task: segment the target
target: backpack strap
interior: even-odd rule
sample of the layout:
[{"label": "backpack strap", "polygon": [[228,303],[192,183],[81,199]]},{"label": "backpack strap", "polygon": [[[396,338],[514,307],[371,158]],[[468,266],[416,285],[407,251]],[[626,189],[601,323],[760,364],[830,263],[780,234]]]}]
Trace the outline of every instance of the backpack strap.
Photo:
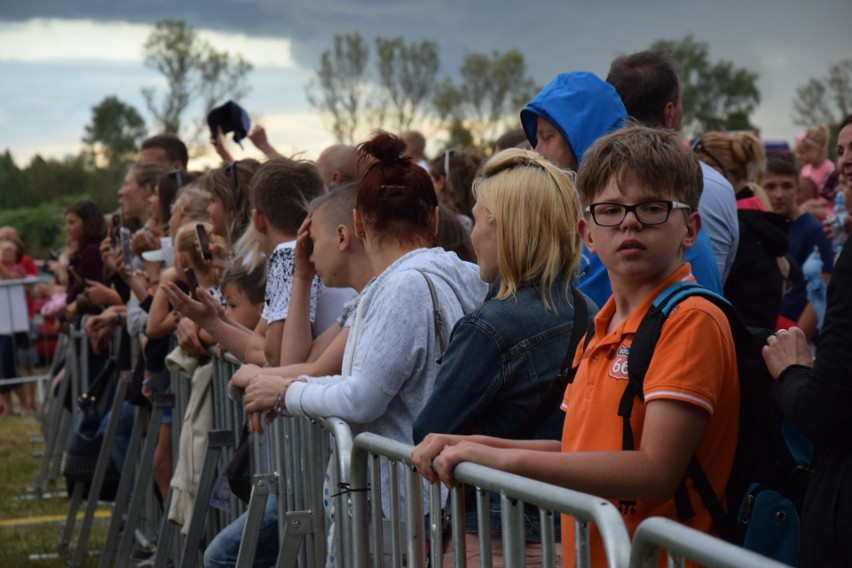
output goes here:
[{"label": "backpack strap", "polygon": [[[618,414],[622,419],[622,450],[631,451],[635,449],[635,439],[630,420],[635,399],[644,400],[644,379],[648,369],[664,323],[675,307],[686,298],[696,295],[704,296],[708,294],[724,302],[724,298],[693,282],[681,281],[672,284],[657,296],[646,314],[641,320],[633,339],[628,357],[628,381],[618,407]],[[682,482],[675,495],[676,506],[679,516],[683,519],[691,517],[694,513],[685,487]],[[620,501],[622,511],[630,511],[635,505],[635,501]]]}]

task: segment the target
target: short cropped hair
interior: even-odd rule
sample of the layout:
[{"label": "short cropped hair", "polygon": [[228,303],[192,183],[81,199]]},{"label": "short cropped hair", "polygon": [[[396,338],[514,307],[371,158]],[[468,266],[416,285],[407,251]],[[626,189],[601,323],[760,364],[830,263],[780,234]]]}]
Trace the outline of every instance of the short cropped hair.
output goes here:
[{"label": "short cropped hair", "polygon": [[558,276],[565,276],[567,294],[574,271],[579,263],[581,251],[577,225],[581,209],[575,188],[568,174],[550,161],[531,151],[513,148],[499,152],[486,162],[472,189],[478,201],[487,211],[489,222],[495,223],[497,235],[498,267],[500,287],[496,297],[504,300],[514,295],[522,283],[539,282],[545,306],[551,306],[551,291]]},{"label": "short cropped hair", "polygon": [[621,98],[630,117],[648,126],[660,126],[663,108],[670,102],[677,103],[680,84],[676,68],[669,54],[661,50],[647,50],[616,58],[612,63],[606,81],[614,87]]},{"label": "short cropped hair", "polygon": [[781,152],[777,153],[772,153],[767,156],[766,165],[766,174],[782,176],[790,176],[798,180],[800,170],[799,165],[794,155],[788,152]]},{"label": "short cropped hair", "polygon": [[353,211],[356,206],[358,187],[357,182],[348,182],[336,186],[327,193],[312,200],[309,207],[309,211],[316,211],[321,208],[327,208],[326,221],[328,225],[333,226],[344,225],[351,228],[354,227]]},{"label": "short cropped hair", "polygon": [[249,187],[253,207],[265,216],[268,222],[277,230],[295,235],[307,215],[307,207],[312,199],[325,193],[324,182],[315,163],[307,160],[300,160],[283,157],[275,157],[262,164],[253,178]]},{"label": "short cropped hair", "polygon": [[409,130],[402,133],[401,136],[410,152],[414,156],[418,158],[422,158],[425,152],[426,140],[423,134],[416,130]]},{"label": "short cropped hair", "polygon": [[154,149],[162,149],[170,162],[178,162],[182,165],[182,169],[186,169],[188,162],[188,153],[186,145],[174,134],[165,133],[152,136],[143,141],[140,148],[141,150]]},{"label": "short cropped hair", "polygon": [[576,182],[584,207],[593,202],[595,197],[614,179],[619,188],[632,181],[644,188],[652,189],[661,197],[666,196],[685,203],[695,212],[703,189],[703,175],[697,156],[683,144],[678,134],[672,131],[641,126],[633,126],[616,131],[597,140],[587,152],[579,169]]}]

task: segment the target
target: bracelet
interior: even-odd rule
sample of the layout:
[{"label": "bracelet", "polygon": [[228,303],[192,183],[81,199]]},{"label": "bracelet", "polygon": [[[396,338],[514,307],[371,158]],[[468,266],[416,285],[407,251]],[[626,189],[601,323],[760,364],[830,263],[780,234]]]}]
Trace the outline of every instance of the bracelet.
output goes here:
[{"label": "bracelet", "polygon": [[277,401],[273,407],[273,412],[279,415],[284,414],[286,410],[285,399],[286,389],[282,389],[279,393],[277,397]]}]

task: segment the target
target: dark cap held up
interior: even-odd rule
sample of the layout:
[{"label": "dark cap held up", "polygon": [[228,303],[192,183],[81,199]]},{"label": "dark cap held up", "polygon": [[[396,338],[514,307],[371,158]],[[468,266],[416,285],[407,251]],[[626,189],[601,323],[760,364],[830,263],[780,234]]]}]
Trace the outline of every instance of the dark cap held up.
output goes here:
[{"label": "dark cap held up", "polygon": [[221,106],[213,109],[208,113],[207,120],[212,137],[216,137],[217,127],[221,128],[222,132],[226,134],[230,132],[234,132],[233,138],[234,142],[240,144],[241,140],[246,137],[251,125],[249,116],[245,109],[230,99],[228,102]]}]

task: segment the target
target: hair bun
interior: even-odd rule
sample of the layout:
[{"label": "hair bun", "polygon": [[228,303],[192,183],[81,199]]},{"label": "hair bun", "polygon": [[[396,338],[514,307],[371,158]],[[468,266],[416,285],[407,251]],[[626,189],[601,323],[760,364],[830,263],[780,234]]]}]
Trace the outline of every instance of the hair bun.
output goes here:
[{"label": "hair bun", "polygon": [[387,165],[392,164],[406,163],[406,165],[411,164],[411,159],[403,154],[406,149],[406,145],[405,141],[398,137],[383,131],[378,131],[371,139],[360,144],[358,148],[362,153],[370,156],[379,162]]}]

